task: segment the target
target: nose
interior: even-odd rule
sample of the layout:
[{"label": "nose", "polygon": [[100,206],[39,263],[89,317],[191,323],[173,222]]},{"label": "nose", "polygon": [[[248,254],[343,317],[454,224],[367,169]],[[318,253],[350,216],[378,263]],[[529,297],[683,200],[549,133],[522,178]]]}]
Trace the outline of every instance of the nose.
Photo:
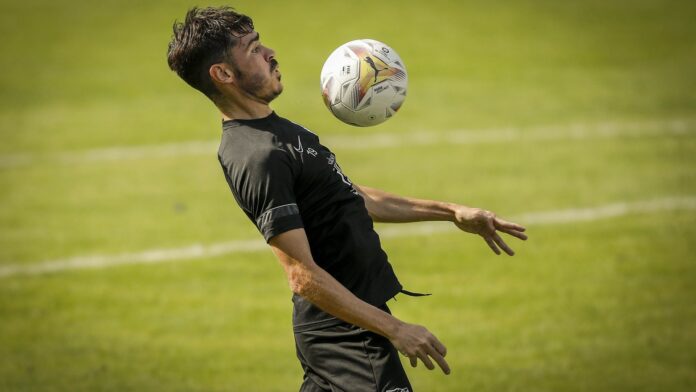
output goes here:
[{"label": "nose", "polygon": [[270,62],[275,56],[275,52],[273,49],[266,47],[266,61]]}]

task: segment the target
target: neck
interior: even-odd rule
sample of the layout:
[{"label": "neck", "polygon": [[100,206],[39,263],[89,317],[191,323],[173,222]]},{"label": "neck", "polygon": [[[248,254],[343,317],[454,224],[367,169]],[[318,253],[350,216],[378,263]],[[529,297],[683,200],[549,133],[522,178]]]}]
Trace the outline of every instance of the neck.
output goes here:
[{"label": "neck", "polygon": [[266,117],[272,113],[272,110],[267,103],[254,100],[235,100],[233,101],[227,98],[222,98],[215,104],[219,109],[224,120],[245,119],[254,119]]}]

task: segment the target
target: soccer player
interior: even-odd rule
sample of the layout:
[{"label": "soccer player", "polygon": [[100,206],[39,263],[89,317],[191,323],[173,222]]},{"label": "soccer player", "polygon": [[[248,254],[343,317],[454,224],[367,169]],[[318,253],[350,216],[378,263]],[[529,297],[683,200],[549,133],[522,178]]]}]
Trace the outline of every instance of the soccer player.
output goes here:
[{"label": "soccer player", "polygon": [[431,371],[435,363],[449,375],[445,346],[423,326],[407,323],[392,316],[385,302],[401,293],[414,295],[402,288],[381,246],[372,222],[406,222],[436,220],[450,220],[461,230],[481,236],[495,253],[514,254],[500,236],[500,232],[525,240],[524,227],[498,218],[492,212],[455,204],[402,197],[376,189],[352,183],[336,161],[336,157],[313,132],[276,114],[268,104],[282,92],[281,73],[273,50],[263,44],[250,18],[227,7],[190,9],[183,23],[175,22],[168,50],[168,65],[187,83],[207,96],[220,110],[222,117],[222,135],[218,158],[235,200],[267,241],[286,273],[293,296],[293,324],[297,355],[305,374],[300,391],[412,391],[411,386],[398,357],[397,350],[408,357],[413,368],[419,360]]}]

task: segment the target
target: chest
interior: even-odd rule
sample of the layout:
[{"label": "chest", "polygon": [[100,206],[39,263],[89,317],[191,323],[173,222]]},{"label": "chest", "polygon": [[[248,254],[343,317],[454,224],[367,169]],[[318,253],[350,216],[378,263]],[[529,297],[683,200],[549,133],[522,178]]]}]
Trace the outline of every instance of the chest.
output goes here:
[{"label": "chest", "polygon": [[358,194],[351,181],[342,169],[338,162],[334,153],[326,147],[320,144],[317,137],[309,133],[304,135],[297,135],[293,141],[288,145],[296,162],[300,168],[299,185],[304,188],[307,187],[314,187],[318,190],[333,191],[348,191],[354,195]]}]

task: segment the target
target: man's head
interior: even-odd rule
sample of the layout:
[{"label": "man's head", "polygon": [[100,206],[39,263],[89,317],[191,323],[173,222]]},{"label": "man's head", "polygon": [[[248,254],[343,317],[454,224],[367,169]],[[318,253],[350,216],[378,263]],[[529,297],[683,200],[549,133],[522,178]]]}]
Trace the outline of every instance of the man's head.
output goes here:
[{"label": "man's head", "polygon": [[168,66],[191,86],[200,91],[216,103],[222,98],[232,95],[264,103],[268,103],[280,94],[282,86],[273,50],[261,45],[258,33],[254,31],[253,21],[250,17],[236,12],[231,7],[192,8],[187,14],[184,22],[175,22],[173,29],[173,36],[168,48]]}]

